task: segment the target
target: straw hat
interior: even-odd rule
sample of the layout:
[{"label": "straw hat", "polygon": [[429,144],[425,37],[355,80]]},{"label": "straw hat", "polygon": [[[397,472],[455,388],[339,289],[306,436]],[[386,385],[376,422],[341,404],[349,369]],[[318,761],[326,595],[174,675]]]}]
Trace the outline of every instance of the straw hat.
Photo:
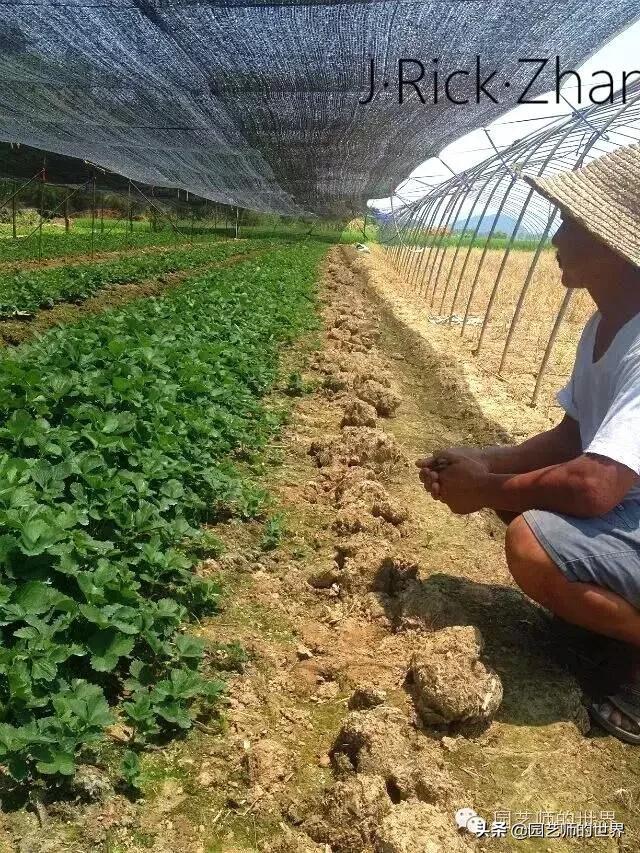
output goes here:
[{"label": "straw hat", "polygon": [[640,268],[640,144],[634,144],[598,158],[585,167],[548,178],[523,176],[526,181],[550,201],[557,205],[571,217],[579,222],[593,235],[636,266]]}]

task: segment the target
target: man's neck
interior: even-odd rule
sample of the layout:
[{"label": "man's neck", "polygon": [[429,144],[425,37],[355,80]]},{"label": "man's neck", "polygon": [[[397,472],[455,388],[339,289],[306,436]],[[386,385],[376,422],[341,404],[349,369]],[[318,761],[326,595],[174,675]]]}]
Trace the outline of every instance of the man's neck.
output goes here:
[{"label": "man's neck", "polygon": [[624,276],[613,281],[601,282],[595,282],[587,286],[587,289],[607,324],[614,328],[619,328],[640,312],[640,270],[630,269]]}]

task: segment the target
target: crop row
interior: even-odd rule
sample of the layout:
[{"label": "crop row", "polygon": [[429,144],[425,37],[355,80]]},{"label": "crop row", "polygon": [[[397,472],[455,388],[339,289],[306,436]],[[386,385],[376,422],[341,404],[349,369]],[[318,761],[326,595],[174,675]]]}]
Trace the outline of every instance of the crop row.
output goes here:
[{"label": "crop row", "polygon": [[[260,402],[277,377],[279,348],[306,328],[313,319],[313,280],[323,246],[308,244],[277,250],[258,259],[198,276],[158,299],[144,299],[73,326],[62,327],[0,358],[0,702],[4,711],[0,728],[0,761],[18,781],[40,774],[72,774],[77,754],[98,738],[116,715],[134,729],[133,746],[162,733],[188,728],[200,702],[214,700],[222,686],[199,673],[203,643],[181,631],[188,614],[215,609],[219,588],[195,569],[208,540],[199,525],[230,511],[249,517],[260,509],[263,493],[239,475],[233,458],[250,459],[279,425],[279,419]],[[129,775],[135,772],[135,752],[126,755]]]},{"label": "crop row", "polygon": [[[131,232],[121,228],[113,231],[107,229],[103,234],[97,229],[92,239],[90,231],[51,233],[43,232],[41,240],[37,232],[28,237],[21,237],[15,240],[8,237],[0,241],[0,262],[24,261],[65,256],[89,254],[92,249],[96,252],[106,252],[140,248],[147,246],[186,245],[189,237],[188,233],[179,234],[171,230],[155,232],[147,230],[135,230]],[[194,240],[211,240],[211,235],[201,236],[196,233]]]},{"label": "crop row", "polygon": [[216,261],[247,250],[247,244],[226,241],[197,244],[193,247],[119,258],[114,260],[20,271],[0,272],[0,319],[32,314],[41,309],[51,308],[57,302],[84,301],[103,287],[127,283],[135,283],[151,277],[194,268],[200,265]]}]

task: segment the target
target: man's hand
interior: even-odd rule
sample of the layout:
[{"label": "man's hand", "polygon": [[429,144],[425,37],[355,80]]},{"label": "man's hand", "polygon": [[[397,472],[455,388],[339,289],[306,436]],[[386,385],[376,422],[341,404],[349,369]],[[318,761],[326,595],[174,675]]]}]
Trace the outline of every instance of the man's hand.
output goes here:
[{"label": "man's hand", "polygon": [[440,489],[438,473],[445,468],[453,457],[458,458],[462,457],[478,461],[486,465],[488,461],[485,456],[485,452],[480,448],[465,446],[456,446],[437,451],[431,456],[416,460],[416,464],[420,471],[419,476],[424,486],[431,494],[434,499],[440,500]]},{"label": "man's hand", "polygon": [[489,467],[479,451],[470,456],[456,450],[442,451],[429,458],[418,460],[416,464],[420,469],[420,478],[426,488],[436,500],[444,501],[455,514],[466,514],[477,511],[485,506],[483,495],[485,485],[490,473]]},{"label": "man's hand", "polygon": [[481,462],[486,461],[486,452],[483,448],[464,446],[455,446],[442,449],[433,453],[432,456],[417,460],[416,463],[419,467],[427,467],[434,463],[442,462],[448,456],[464,457],[476,460]]}]

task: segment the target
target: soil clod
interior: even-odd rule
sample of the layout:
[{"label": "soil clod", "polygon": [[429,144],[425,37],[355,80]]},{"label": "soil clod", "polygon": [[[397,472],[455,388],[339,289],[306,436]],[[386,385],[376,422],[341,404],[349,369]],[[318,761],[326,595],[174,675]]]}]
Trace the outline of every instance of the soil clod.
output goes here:
[{"label": "soil clod", "polygon": [[425,723],[439,725],[455,722],[479,723],[489,720],[499,708],[503,694],[502,685],[498,675],[481,661],[482,637],[478,629],[472,626],[456,626],[437,631],[426,637],[421,650],[413,655],[410,668],[416,705],[417,709]]}]

